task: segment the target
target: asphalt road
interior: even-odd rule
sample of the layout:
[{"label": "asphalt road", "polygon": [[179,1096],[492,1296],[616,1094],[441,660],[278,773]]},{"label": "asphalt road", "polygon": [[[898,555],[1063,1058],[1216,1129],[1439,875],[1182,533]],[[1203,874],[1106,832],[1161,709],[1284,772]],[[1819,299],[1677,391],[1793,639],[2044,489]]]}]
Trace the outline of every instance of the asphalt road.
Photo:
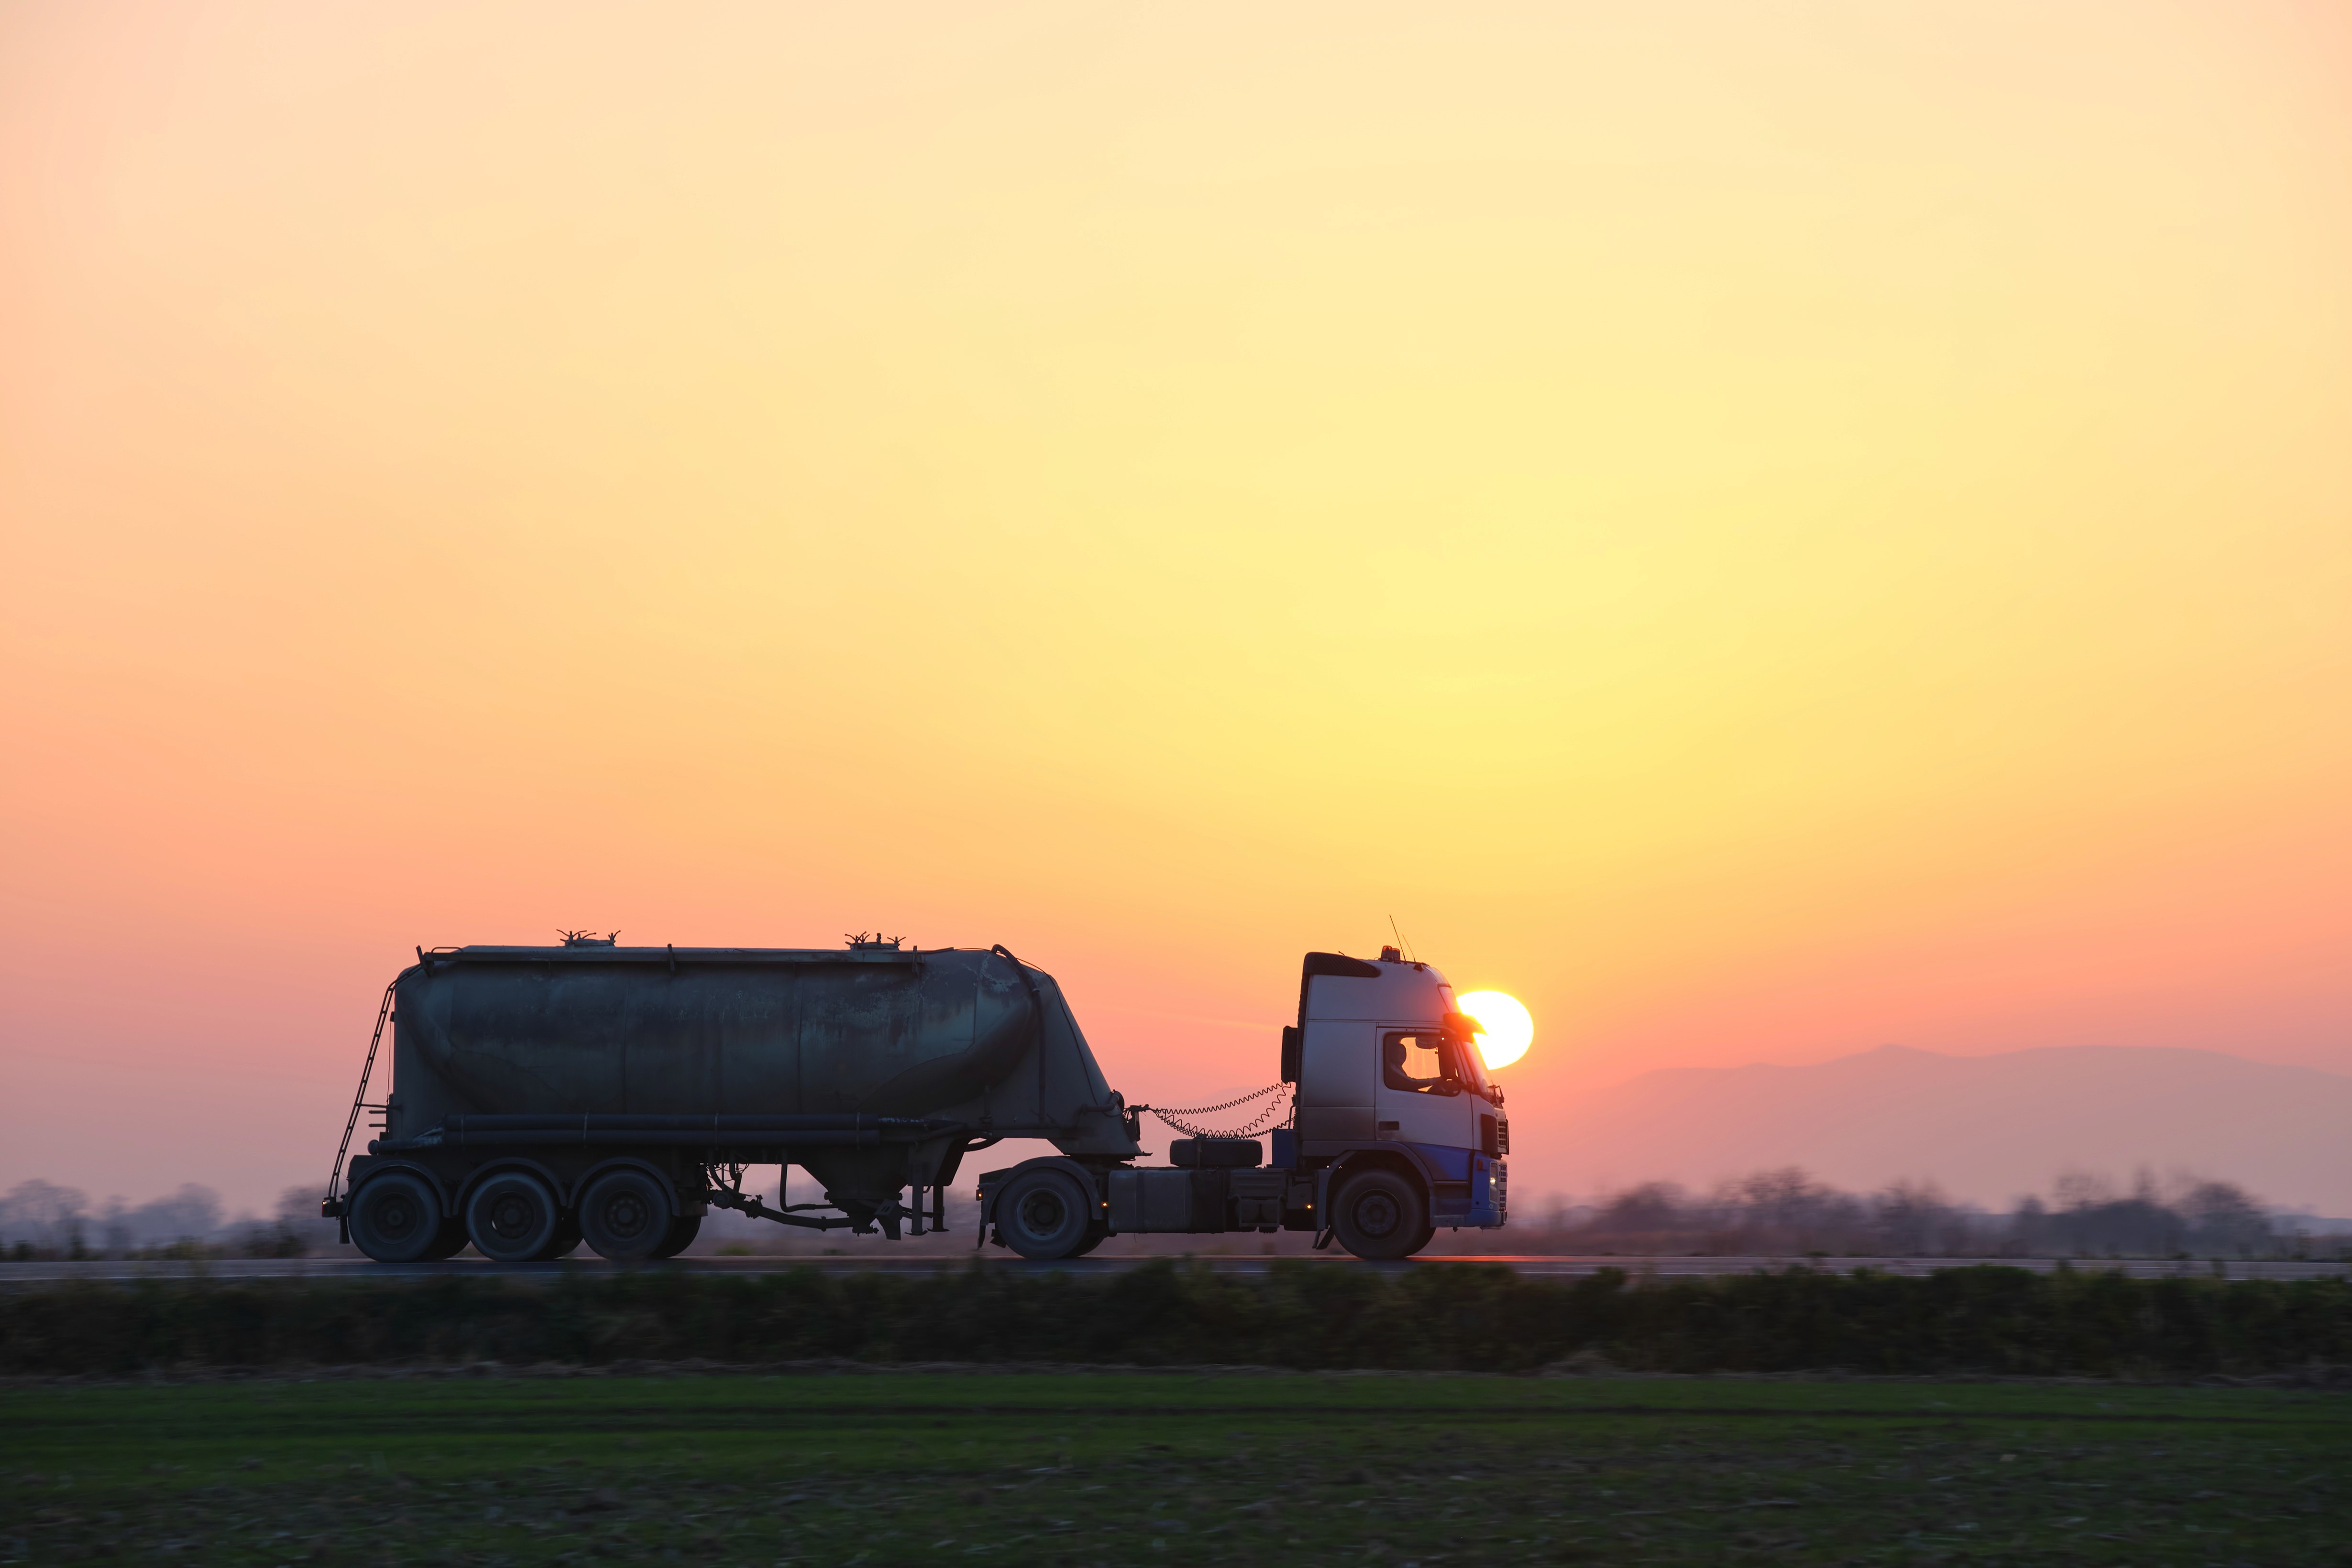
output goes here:
[{"label": "asphalt road", "polygon": [[[387,1265],[350,1258],[186,1260],[100,1260],[71,1262],[0,1262],[0,1290],[83,1281],[307,1279],[363,1281],[447,1277],[551,1280],[612,1273],[617,1267],[590,1256],[553,1263],[499,1264],[475,1258],[411,1265]],[[1664,1277],[1709,1276],[1787,1269],[1807,1260],[1767,1257],[1571,1257],[1505,1254],[1432,1257],[1402,1263],[1368,1263],[1336,1253],[1300,1256],[1199,1255],[1192,1261],[1223,1274],[1256,1275],[1278,1262],[1384,1271],[1497,1263],[1529,1277],[1574,1278],[1612,1268]],[[826,1272],[925,1273],[967,1268],[974,1253],[918,1255],[694,1257],[649,1267],[682,1273],[760,1276],[810,1267]],[[2298,1279],[2342,1275],[2348,1270],[2343,1261],[2284,1260],[2220,1264],[2200,1260],[2123,1260],[2075,1261],[2074,1268],[2124,1272],[2133,1277],[2209,1276],[2224,1270],[2228,1278]],[[1142,1256],[1092,1257],[1056,1264],[1032,1264],[993,1249],[978,1256],[985,1267],[1023,1271],[1065,1270],[1080,1275],[1118,1273],[1154,1260]],[[1822,1259],[1812,1266],[1845,1271],[1864,1269],[1915,1276],[1990,1261],[1978,1259]],[[2053,1260],[1996,1260],[2006,1266],[2047,1271],[2060,1266]]]}]

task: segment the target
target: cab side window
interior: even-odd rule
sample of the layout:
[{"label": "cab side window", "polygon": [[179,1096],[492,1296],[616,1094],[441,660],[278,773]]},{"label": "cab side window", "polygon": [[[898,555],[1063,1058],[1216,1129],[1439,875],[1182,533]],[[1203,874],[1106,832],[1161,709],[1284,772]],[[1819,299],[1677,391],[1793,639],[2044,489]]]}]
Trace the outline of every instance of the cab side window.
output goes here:
[{"label": "cab side window", "polygon": [[1408,1092],[1447,1093],[1457,1092],[1442,1048],[1442,1037],[1437,1031],[1389,1031],[1382,1035],[1382,1082],[1388,1089]]}]

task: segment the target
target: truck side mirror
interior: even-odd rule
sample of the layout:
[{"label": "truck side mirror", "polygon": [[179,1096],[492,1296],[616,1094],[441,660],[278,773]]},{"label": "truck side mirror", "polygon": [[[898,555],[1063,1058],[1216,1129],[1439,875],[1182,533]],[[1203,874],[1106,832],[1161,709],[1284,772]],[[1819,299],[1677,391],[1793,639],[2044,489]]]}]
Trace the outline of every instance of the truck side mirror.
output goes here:
[{"label": "truck side mirror", "polygon": [[1286,1083],[1298,1082],[1301,1069],[1302,1034],[1298,1026],[1283,1026],[1280,1051],[1280,1082]]}]

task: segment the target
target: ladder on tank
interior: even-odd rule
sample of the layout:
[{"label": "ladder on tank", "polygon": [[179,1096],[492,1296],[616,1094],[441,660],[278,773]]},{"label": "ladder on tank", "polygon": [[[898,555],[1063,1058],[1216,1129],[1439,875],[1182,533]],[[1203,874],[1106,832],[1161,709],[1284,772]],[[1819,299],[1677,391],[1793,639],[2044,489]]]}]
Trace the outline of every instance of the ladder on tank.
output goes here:
[{"label": "ladder on tank", "polygon": [[[364,1100],[385,1026],[391,1015],[398,978],[388,984],[382,998],[362,1075],[330,1176],[330,1182],[321,1204],[322,1217],[343,1218],[343,1204],[338,1199],[351,1141],[362,1111],[383,1113],[387,1108],[384,1103],[369,1103]],[[348,1224],[343,1225],[344,1239],[348,1241]],[[373,1125],[383,1126],[380,1120]]]}]

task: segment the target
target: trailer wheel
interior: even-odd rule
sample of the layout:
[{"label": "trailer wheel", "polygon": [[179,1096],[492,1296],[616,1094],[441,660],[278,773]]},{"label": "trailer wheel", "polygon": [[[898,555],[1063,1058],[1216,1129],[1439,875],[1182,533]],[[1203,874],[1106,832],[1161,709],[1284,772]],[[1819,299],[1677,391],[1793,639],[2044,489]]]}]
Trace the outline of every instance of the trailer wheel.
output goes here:
[{"label": "trailer wheel", "polygon": [[609,1171],[592,1183],[582,1196],[577,1209],[578,1224],[590,1247],[599,1255],[615,1263],[635,1263],[655,1258],[667,1239],[672,1219],[669,1199],[661,1184],[643,1171],[625,1167]]},{"label": "trailer wheel", "polygon": [[352,1240],[371,1260],[386,1263],[409,1263],[448,1255],[436,1251],[444,1227],[440,1197],[424,1178],[409,1171],[396,1170],[382,1174],[366,1182],[350,1203],[349,1224]]},{"label": "trailer wheel", "polygon": [[578,1249],[583,1239],[583,1234],[574,1213],[566,1212],[560,1215],[554,1235],[538,1255],[539,1260],[551,1261],[564,1258]]},{"label": "trailer wheel", "polygon": [[1433,1234],[1427,1224],[1425,1206],[1417,1184],[1394,1171],[1375,1167],[1348,1177],[1333,1202],[1332,1227],[1341,1245],[1353,1255],[1370,1260],[1396,1260],[1411,1256]]},{"label": "trailer wheel", "polygon": [[1016,1175],[997,1196],[994,1224],[1004,1243],[1022,1257],[1034,1261],[1053,1261],[1074,1256],[1084,1250],[1096,1208],[1066,1173],[1045,1167]]},{"label": "trailer wheel", "polygon": [[656,1260],[671,1259],[685,1251],[698,1237],[702,1219],[700,1215],[680,1216],[672,1220],[660,1245],[652,1255]]},{"label": "trailer wheel", "polygon": [[469,1240],[462,1216],[446,1218],[441,1221],[439,1233],[435,1242],[424,1255],[424,1260],[436,1261],[449,1260],[465,1249]]},{"label": "trailer wheel", "polygon": [[467,1231],[474,1246],[485,1257],[499,1263],[534,1260],[554,1238],[559,1213],[553,1195],[540,1178],[525,1171],[502,1171],[488,1177],[478,1186],[466,1207]]}]

